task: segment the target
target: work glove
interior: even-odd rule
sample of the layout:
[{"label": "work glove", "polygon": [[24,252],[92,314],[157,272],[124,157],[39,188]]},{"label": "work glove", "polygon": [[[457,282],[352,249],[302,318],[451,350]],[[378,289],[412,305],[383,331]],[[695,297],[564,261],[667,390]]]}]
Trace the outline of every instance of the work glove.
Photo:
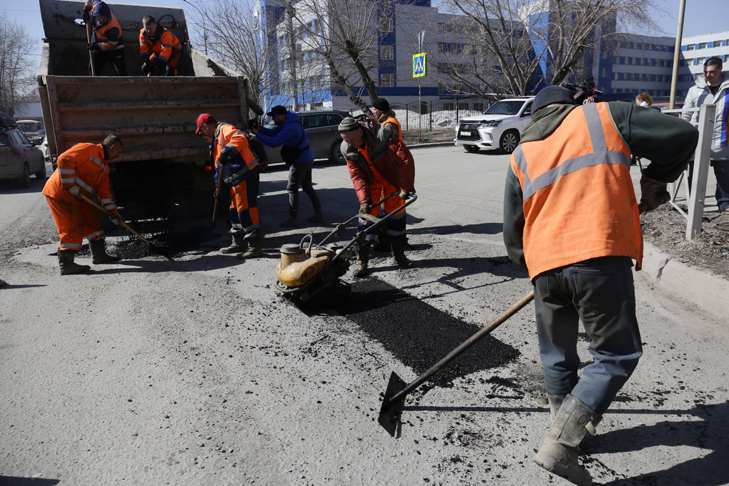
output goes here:
[{"label": "work glove", "polygon": [[644,175],[640,179],[641,195],[639,207],[640,213],[644,213],[655,209],[666,202],[670,201],[670,195],[667,190],[667,184]]},{"label": "work glove", "polygon": [[359,214],[368,214],[370,210],[370,204],[368,201],[364,201],[360,203],[359,208]]}]

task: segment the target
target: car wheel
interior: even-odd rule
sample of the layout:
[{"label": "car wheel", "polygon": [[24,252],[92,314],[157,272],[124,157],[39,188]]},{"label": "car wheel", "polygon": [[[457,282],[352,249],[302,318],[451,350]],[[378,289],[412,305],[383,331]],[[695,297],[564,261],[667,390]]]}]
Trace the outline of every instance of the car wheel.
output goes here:
[{"label": "car wheel", "polygon": [[45,161],[43,161],[39,170],[36,172],[34,174],[37,180],[41,181],[46,179],[47,175],[46,172]]},{"label": "car wheel", "polygon": [[341,141],[335,141],[330,148],[330,152],[329,161],[331,164],[342,165],[346,163],[346,162],[342,154],[340,149]]},{"label": "car wheel", "polygon": [[500,139],[500,149],[504,152],[509,154],[513,152],[519,144],[520,138],[519,131],[511,129],[503,133]]},{"label": "car wheel", "polygon": [[31,185],[31,180],[30,178],[31,174],[29,166],[26,161],[23,165],[23,171],[22,175],[18,180],[18,185],[23,188],[29,188]]},{"label": "car wheel", "polygon": [[475,153],[479,152],[479,148],[477,146],[471,145],[463,145],[465,152],[471,153]]}]

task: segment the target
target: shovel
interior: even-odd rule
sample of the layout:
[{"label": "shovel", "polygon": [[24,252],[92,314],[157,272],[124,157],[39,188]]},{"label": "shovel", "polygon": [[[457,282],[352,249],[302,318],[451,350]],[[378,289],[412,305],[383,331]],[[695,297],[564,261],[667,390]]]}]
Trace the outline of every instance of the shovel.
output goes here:
[{"label": "shovel", "polygon": [[[122,220],[120,220],[119,226],[143,242],[147,246],[151,253],[155,253],[164,257],[171,262],[176,262],[169,254],[170,253],[168,249],[159,247],[155,245],[146,239],[129,225]],[[79,193],[79,197],[92,206],[97,209],[111,219],[109,213],[100,205],[82,193]]]},{"label": "shovel", "polygon": [[487,326],[475,333],[409,384],[405,383],[396,373],[392,371],[384,396],[378,419],[379,424],[393,437],[399,437],[398,431],[401,425],[400,419],[404,406],[406,396],[460,355],[482,338],[488,335],[534,299],[533,291],[523,297]]}]

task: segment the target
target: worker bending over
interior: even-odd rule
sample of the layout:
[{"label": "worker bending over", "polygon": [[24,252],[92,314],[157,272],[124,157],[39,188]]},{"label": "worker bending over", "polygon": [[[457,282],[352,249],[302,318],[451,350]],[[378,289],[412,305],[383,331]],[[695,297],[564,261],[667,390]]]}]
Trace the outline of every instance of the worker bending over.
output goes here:
[{"label": "worker bending over", "polygon": [[126,76],[126,70],[123,39],[123,30],[119,21],[110,8],[105,2],[98,0],[87,0],[84,9],[83,18],[87,26],[89,26],[92,34],[89,47],[91,54],[94,72],[97,76],[102,75],[102,70],[107,63],[111,63],[117,76]]},{"label": "worker bending over", "polygon": [[[642,353],[640,334],[636,317],[632,260],[640,270],[643,248],[639,212],[629,168],[632,154],[653,161],[643,172],[640,210],[652,210],[662,202],[666,183],[675,180],[684,169],[696,146],[698,133],[688,122],[625,102],[592,103],[575,106],[571,91],[563,87],[549,86],[540,91],[533,102],[533,122],[524,132],[520,145],[512,155],[506,183],[504,206],[504,239],[509,256],[515,263],[526,266],[534,287],[537,331],[552,424],[534,459],[540,466],[579,485],[591,485],[590,475],[577,461],[578,447],[588,430],[593,429],[634,370]],[[590,342],[591,359],[578,378],[580,363],[576,347],[580,319]]]},{"label": "worker bending over", "polygon": [[257,205],[260,181],[260,169],[262,165],[251,151],[246,134],[231,124],[219,122],[210,114],[203,113],[198,116],[196,123],[196,135],[204,137],[210,145],[211,159],[215,167],[216,189],[216,199],[221,188],[219,182],[221,181],[230,188],[231,204],[229,210],[232,240],[231,245],[220,250],[225,254],[240,254],[241,258],[260,256],[262,240],[259,211]]},{"label": "worker bending over", "polygon": [[142,18],[143,26],[139,33],[139,51],[142,63],[141,68],[142,73],[147,76],[174,76],[178,74],[178,68],[182,53],[182,45],[177,36],[170,30],[157,23],[154,17],[147,15]]},{"label": "worker bending over", "polygon": [[[380,143],[375,135],[351,117],[345,117],[338,126],[338,130],[343,140],[341,147],[360,206],[359,213],[380,217],[379,201],[385,196],[399,192],[400,197],[391,197],[382,202],[386,214],[394,211],[402,204],[402,200],[407,198],[408,188],[402,173],[401,166],[386,144]],[[386,232],[396,264],[400,268],[408,268],[413,264],[406,256],[404,252],[406,221],[406,213],[403,208],[388,220]],[[358,266],[355,272],[355,277],[364,277],[369,273],[368,265],[372,239],[358,241]],[[370,224],[366,219],[360,219],[360,226],[365,227]]]},{"label": "worker bending over", "polygon": [[85,273],[91,271],[88,265],[79,265],[74,262],[75,255],[82,248],[82,241],[85,237],[89,241],[94,265],[118,262],[119,258],[106,253],[100,214],[91,204],[83,200],[82,196],[98,201],[111,216],[113,223],[120,224],[120,218],[111,192],[108,161],[118,158],[122,152],[122,143],[116,135],[108,135],[101,144],[87,143],[78,143],[59,155],[56,169],[43,188],[43,192],[55,223],[59,237],[58,261],[61,275]]}]

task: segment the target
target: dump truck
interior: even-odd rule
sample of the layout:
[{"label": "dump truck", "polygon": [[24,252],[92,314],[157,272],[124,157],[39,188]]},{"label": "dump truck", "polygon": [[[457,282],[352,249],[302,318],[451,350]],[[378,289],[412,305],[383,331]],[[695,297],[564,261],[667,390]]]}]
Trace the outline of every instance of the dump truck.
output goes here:
[{"label": "dump truck", "polygon": [[[128,77],[114,76],[112,72],[90,74],[88,46],[85,27],[82,20],[84,1],[39,0],[45,36],[40,70],[37,80],[52,161],[62,152],[78,142],[99,142],[111,132],[123,139],[123,156],[111,162],[110,174],[113,192],[124,217],[141,225],[163,222],[166,231],[187,231],[209,221],[212,209],[212,181],[209,146],[194,134],[196,116],[201,112],[209,112],[218,119],[240,126],[248,125],[250,98],[247,81],[191,47],[184,15],[182,9],[109,4],[122,26]],[[138,37],[143,15],[150,15],[168,24],[184,46],[180,67],[181,75],[173,77],[148,77],[141,74]]]}]

